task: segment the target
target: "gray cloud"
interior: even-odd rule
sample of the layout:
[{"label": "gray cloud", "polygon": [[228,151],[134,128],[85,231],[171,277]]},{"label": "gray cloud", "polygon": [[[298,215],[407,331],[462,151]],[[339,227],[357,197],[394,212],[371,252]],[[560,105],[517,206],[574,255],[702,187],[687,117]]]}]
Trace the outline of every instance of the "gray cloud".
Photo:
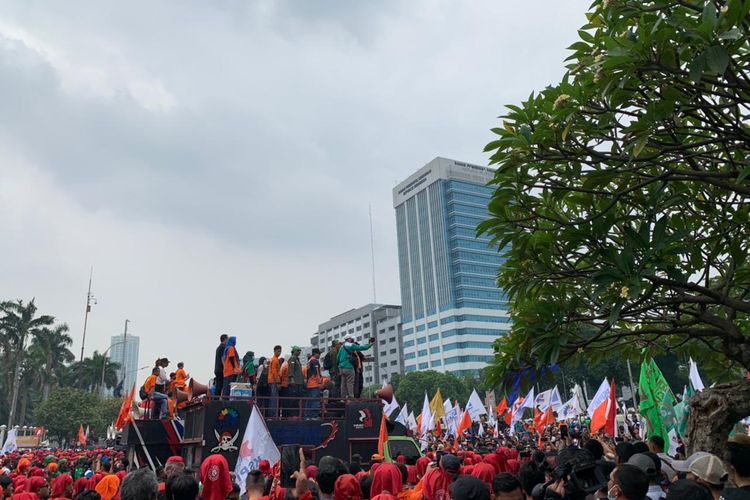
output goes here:
[{"label": "gray cloud", "polygon": [[[412,2],[264,2],[182,3],[178,9],[170,2],[0,3],[0,180],[0,211],[0,231],[13,237],[1,243],[0,288],[3,296],[41,296],[40,306],[71,324],[74,335],[82,326],[81,301],[89,263],[94,263],[102,306],[97,309],[91,346],[102,349],[127,315],[144,335],[141,355],[148,360],[169,349],[208,373],[201,351],[209,348],[222,328],[243,335],[239,347],[264,352],[277,338],[286,343],[304,343],[320,321],[370,300],[368,202],[373,204],[380,301],[399,302],[394,222],[390,191],[394,184],[437,155],[485,164],[482,151],[504,103],[515,102],[561,77],[566,47],[584,20],[585,2],[458,2],[420,0]],[[184,349],[174,341],[184,336],[195,338],[201,349]]]}]

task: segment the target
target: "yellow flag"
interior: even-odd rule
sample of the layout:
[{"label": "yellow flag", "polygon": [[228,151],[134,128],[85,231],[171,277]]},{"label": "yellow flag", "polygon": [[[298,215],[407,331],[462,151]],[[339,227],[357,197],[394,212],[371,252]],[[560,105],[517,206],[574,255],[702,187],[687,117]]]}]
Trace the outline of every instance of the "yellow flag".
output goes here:
[{"label": "yellow flag", "polygon": [[430,410],[435,421],[441,417],[445,416],[444,404],[439,388],[430,403]]}]

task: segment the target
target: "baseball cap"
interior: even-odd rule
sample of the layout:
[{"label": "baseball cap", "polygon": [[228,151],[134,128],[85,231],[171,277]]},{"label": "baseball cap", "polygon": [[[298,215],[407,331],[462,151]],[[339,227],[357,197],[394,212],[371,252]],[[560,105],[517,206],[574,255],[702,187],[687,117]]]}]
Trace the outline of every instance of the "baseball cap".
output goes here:
[{"label": "baseball cap", "polygon": [[301,351],[300,347],[295,345],[291,347],[291,352],[297,351]]},{"label": "baseball cap", "polygon": [[449,487],[453,500],[490,500],[490,492],[486,483],[479,479],[479,478],[467,475],[461,475]]},{"label": "baseball cap", "polygon": [[460,459],[456,456],[452,454],[447,454],[442,457],[440,464],[440,467],[448,473],[457,474],[460,472],[461,463]]},{"label": "baseball cap", "polygon": [[721,460],[717,456],[710,454],[705,455],[694,461],[690,466],[688,471],[704,481],[714,485],[719,485],[725,482],[728,478],[728,474]]},{"label": "baseball cap", "polygon": [[649,479],[653,479],[659,477],[659,473],[656,469],[656,466],[654,462],[648,455],[641,453],[635,454],[628,459],[627,463],[635,466],[639,468],[644,472],[645,472]]}]

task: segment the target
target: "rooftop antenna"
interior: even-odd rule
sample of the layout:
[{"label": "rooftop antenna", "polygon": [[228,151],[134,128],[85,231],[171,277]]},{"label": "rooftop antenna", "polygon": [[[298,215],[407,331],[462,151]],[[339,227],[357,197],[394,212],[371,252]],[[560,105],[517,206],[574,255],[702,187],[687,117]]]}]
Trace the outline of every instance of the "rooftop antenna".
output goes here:
[{"label": "rooftop antenna", "polygon": [[373,299],[373,303],[377,304],[376,286],[375,269],[374,246],[373,224],[372,215],[371,203],[368,203],[370,230],[371,255],[372,273],[372,283]]},{"label": "rooftop antenna", "polygon": [[90,275],[88,286],[86,306],[84,322],[82,343],[81,348],[80,361],[82,362],[83,360],[85,343],[87,326],[87,319],[90,311],[92,303],[97,304],[96,298],[93,295],[91,291],[93,272],[93,266],[91,266]]}]

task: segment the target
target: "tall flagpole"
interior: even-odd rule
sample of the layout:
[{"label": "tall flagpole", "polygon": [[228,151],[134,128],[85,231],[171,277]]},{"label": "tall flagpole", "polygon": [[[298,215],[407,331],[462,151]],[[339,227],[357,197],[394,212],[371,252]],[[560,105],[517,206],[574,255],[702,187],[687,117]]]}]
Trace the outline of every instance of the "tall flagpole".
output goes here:
[{"label": "tall flagpole", "polygon": [[96,303],[91,291],[93,272],[93,265],[90,271],[90,280],[89,278],[87,297],[85,314],[84,321],[83,333],[81,349],[80,358],[80,362],[84,361],[83,360],[85,344],[87,325],[87,321],[88,315],[91,309],[91,302],[93,298],[95,304]]}]

